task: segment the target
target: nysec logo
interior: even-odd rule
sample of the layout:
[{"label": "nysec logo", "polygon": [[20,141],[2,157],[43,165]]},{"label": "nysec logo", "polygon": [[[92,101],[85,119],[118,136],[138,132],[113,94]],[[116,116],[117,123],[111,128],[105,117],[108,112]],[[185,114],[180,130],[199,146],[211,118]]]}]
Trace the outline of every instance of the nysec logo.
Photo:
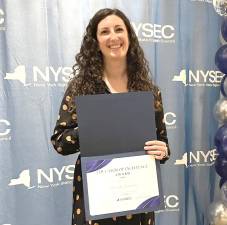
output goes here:
[{"label": "nysec logo", "polygon": [[10,131],[11,133],[11,125],[9,121],[4,119],[0,119],[0,140],[11,140]]},{"label": "nysec logo", "polygon": [[190,0],[193,2],[202,2],[209,3],[213,4],[213,0]]},{"label": "nysec logo", "polygon": [[219,71],[209,70],[206,71],[202,70],[197,70],[195,71],[183,69],[180,72],[178,75],[174,75],[172,81],[180,82],[186,86],[199,86],[215,87],[219,87],[223,76],[225,75]]},{"label": "nysec logo", "polygon": [[21,185],[27,188],[27,189],[38,188],[47,188],[56,187],[72,183],[75,165],[68,165],[64,166],[59,169],[55,167],[43,170],[45,169],[37,169],[36,172],[35,172],[31,174],[30,170],[26,169],[20,172],[19,175],[18,174],[16,178],[11,179],[8,185],[10,186],[14,186]]},{"label": "nysec logo", "polygon": [[211,150],[205,151],[197,151],[185,153],[183,155],[181,158],[176,160],[174,164],[177,165],[184,165],[187,167],[204,166],[209,166],[213,165],[218,155],[216,148]]},{"label": "nysec logo", "polygon": [[162,42],[165,43],[175,43],[175,38],[174,40],[175,34],[175,28],[171,25],[164,25],[148,23],[139,23],[131,22],[131,24],[140,42],[141,41]]},{"label": "nysec logo", "polygon": [[5,20],[4,16],[5,16],[4,12],[0,7],[0,30],[5,30],[4,24]]},{"label": "nysec logo", "polygon": [[[46,67],[44,68],[46,69],[41,69],[37,66],[33,66],[32,69],[32,75],[31,79],[26,72],[26,70],[25,65],[19,65],[15,68],[14,72],[8,73],[5,74],[7,75],[3,78],[6,80],[12,80],[17,81],[21,83],[25,86],[29,86],[32,85],[35,87],[41,87],[48,86],[52,87],[59,86],[65,86],[66,84],[69,80],[71,76],[72,72],[72,68],[70,67],[63,67],[53,68],[52,66]],[[30,79],[32,80],[28,81],[29,77]]]},{"label": "nysec logo", "polygon": [[164,210],[160,210],[156,211],[158,213],[168,211],[177,211],[181,210],[179,208],[180,204],[179,201],[179,197],[177,195],[173,194],[168,194],[170,195],[164,195]]},{"label": "nysec logo", "polygon": [[166,124],[166,128],[169,129],[175,129],[176,127],[176,114],[173,112],[168,112],[164,114],[164,123]]}]

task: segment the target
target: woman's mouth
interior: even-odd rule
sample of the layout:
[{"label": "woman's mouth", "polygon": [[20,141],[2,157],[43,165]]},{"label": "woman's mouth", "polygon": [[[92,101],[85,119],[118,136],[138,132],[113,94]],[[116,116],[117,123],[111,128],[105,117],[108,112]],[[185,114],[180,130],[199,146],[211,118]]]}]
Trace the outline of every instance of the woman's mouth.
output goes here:
[{"label": "woman's mouth", "polygon": [[112,49],[117,49],[121,47],[123,45],[119,44],[117,45],[110,45],[109,48]]}]

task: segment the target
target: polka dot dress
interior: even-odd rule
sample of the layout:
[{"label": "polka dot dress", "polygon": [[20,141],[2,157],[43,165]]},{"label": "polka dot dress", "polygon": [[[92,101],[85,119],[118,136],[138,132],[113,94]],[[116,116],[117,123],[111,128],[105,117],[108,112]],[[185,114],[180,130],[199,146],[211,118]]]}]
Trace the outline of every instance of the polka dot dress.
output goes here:
[{"label": "polka dot dress", "polygon": [[[73,196],[72,219],[72,225],[154,225],[155,223],[154,216],[153,212],[124,216],[120,217],[116,217],[100,220],[86,221],[84,211],[84,204],[83,189],[82,187],[83,183],[81,169],[80,158],[80,154],[75,164],[75,168],[73,186]],[[59,114],[54,131],[54,133],[51,138],[51,141],[54,147],[57,152],[63,155],[67,155],[79,152],[79,134],[77,122],[76,106],[70,107],[71,96],[69,94],[69,88],[66,92],[61,104]],[[156,114],[155,112],[156,125],[157,139],[166,142],[168,147],[167,134],[165,125],[163,121],[164,116],[161,98],[161,93],[157,90],[157,94],[155,100],[155,104]],[[161,161],[162,164],[169,158],[170,153],[168,148],[168,157]],[[110,95],[110,93],[106,87],[106,93]]]}]

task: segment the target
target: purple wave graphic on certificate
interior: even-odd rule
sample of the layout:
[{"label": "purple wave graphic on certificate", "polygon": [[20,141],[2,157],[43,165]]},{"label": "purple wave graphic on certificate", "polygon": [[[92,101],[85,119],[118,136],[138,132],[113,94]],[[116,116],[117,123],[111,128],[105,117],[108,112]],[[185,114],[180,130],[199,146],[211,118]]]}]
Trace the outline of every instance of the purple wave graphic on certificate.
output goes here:
[{"label": "purple wave graphic on certificate", "polygon": [[86,173],[93,172],[100,169],[104,167],[109,163],[113,160],[112,159],[108,160],[106,159],[104,160],[91,160],[86,163]]},{"label": "purple wave graphic on certificate", "polygon": [[150,198],[145,201],[138,206],[137,209],[144,209],[158,207],[156,206],[160,205],[161,201],[160,203],[160,198],[159,196],[155,196],[155,197]]}]

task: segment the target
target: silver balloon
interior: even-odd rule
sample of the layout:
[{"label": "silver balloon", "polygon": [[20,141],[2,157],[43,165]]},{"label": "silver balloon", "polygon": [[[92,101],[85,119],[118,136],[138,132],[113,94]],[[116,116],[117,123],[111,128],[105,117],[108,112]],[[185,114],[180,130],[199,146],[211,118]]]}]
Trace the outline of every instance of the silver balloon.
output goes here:
[{"label": "silver balloon", "polygon": [[223,123],[227,122],[227,98],[223,98],[223,99],[218,100],[214,108],[214,115],[217,120],[221,123]]},{"label": "silver balloon", "polygon": [[227,206],[226,208],[223,202],[219,201],[217,202],[215,202],[210,205],[209,210],[209,221],[211,225],[227,225]]},{"label": "silver balloon", "polygon": [[224,205],[227,207],[227,181],[222,185],[221,190],[221,199]]},{"label": "silver balloon", "polygon": [[221,16],[227,16],[227,0],[213,0],[213,5],[216,12]]},{"label": "silver balloon", "polygon": [[227,210],[223,213],[225,214],[215,219],[215,221],[214,225],[227,225]]},{"label": "silver balloon", "polygon": [[222,45],[223,45],[227,44],[227,43],[224,39],[221,31],[221,29],[219,33],[219,38]]}]

